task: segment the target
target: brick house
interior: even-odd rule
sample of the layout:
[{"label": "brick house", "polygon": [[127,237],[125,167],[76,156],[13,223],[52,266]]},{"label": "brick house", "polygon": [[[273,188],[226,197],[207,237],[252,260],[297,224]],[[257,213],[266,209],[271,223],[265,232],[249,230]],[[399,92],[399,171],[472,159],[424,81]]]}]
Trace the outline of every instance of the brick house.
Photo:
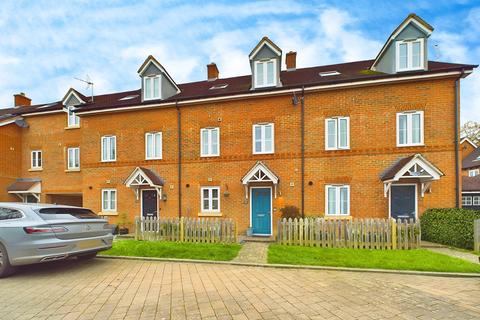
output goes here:
[{"label": "brick house", "polygon": [[462,162],[462,207],[467,209],[480,210],[480,148],[468,138],[464,138],[461,142]]},{"label": "brick house", "polygon": [[458,131],[459,113],[459,82],[477,66],[428,61],[428,39],[434,28],[412,13],[393,32],[375,59],[331,65],[296,69],[296,52],[285,54],[286,67],[282,68],[282,50],[266,36],[249,53],[251,75],[222,79],[215,63],[207,65],[207,81],[177,84],[164,67],[150,55],[138,70],[140,89],[90,97],[71,88],[60,101],[34,106],[24,95],[15,95],[15,107],[0,111],[0,147],[3,155],[0,165],[0,201],[36,201],[83,205],[114,221],[125,212],[132,219],[138,216],[187,217],[227,217],[236,219],[241,233],[250,227],[256,235],[272,235],[284,206],[296,206],[301,214],[336,218],[367,217],[417,218],[426,208],[459,206],[461,177]]}]

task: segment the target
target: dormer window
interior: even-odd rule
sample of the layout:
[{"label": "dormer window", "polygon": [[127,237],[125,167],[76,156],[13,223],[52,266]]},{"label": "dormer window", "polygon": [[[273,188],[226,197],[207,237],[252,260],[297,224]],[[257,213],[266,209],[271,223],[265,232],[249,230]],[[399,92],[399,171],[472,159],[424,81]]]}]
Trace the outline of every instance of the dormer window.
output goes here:
[{"label": "dormer window", "polygon": [[423,51],[424,43],[424,38],[413,40],[405,40],[396,42],[396,67],[397,71],[406,71],[424,69],[424,49]]},{"label": "dormer window", "polygon": [[160,75],[157,75],[153,76],[148,76],[144,77],[144,100],[161,99],[161,92],[160,83],[161,83],[160,79]]},{"label": "dormer window", "polygon": [[276,70],[275,66],[276,60],[274,59],[267,60],[255,61],[255,87],[259,88],[260,87],[265,87],[276,86],[276,74],[275,70]]},{"label": "dormer window", "polygon": [[74,114],[74,106],[67,106],[68,118],[68,127],[76,127],[80,126],[80,118]]}]

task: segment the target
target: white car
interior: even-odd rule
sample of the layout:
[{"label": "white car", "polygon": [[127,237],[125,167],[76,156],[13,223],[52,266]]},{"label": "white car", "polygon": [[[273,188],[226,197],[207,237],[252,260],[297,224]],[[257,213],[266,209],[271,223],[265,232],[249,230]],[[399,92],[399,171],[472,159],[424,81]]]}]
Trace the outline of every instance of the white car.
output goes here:
[{"label": "white car", "polygon": [[113,241],[113,226],[108,224],[106,220],[100,218],[90,210],[85,208],[58,205],[19,203],[0,203],[0,278],[7,276],[14,272],[15,266],[39,263],[64,259],[74,256],[83,259],[94,258],[99,251],[110,249]]}]

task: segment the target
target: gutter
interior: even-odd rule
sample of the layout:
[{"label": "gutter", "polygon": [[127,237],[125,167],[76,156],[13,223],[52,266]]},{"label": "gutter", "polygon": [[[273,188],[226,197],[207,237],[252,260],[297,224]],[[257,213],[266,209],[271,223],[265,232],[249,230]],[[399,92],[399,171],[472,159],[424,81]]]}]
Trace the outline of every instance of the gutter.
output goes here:
[{"label": "gutter", "polygon": [[181,188],[182,184],[182,169],[181,165],[182,155],[182,151],[181,146],[182,148],[181,129],[181,113],[180,108],[178,104],[178,101],[176,101],[175,104],[177,111],[177,123],[178,131],[177,133],[178,137],[177,142],[178,140],[178,215],[180,219],[182,216],[182,192]]}]

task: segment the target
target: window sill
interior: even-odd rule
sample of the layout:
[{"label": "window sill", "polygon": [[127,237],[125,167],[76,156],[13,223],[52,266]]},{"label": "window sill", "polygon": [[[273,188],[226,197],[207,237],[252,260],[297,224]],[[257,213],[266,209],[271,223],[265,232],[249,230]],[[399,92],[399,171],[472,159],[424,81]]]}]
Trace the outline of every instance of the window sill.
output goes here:
[{"label": "window sill", "polygon": [[66,169],[65,172],[68,173],[74,172],[78,172],[82,171],[78,168],[79,169]]},{"label": "window sill", "polygon": [[76,125],[78,126],[68,126],[63,129],[67,130],[80,129],[80,125]]},{"label": "window sill", "polygon": [[350,150],[349,146],[348,148],[330,148],[324,150],[326,151],[348,151]]},{"label": "window sill", "polygon": [[352,216],[350,214],[346,215],[339,215],[341,214],[336,215],[332,214],[333,215],[326,215],[325,214],[324,219],[340,220],[338,219],[351,220],[352,218]]},{"label": "window sill", "polygon": [[267,155],[274,154],[274,152],[253,152],[253,155]]},{"label": "window sill", "polygon": [[118,212],[114,211],[100,211],[102,212],[98,212],[97,215],[102,216],[118,216]]},{"label": "window sill", "polygon": [[201,158],[207,158],[214,157],[218,157],[221,155],[217,154],[214,154],[210,155],[200,155]]},{"label": "window sill", "polygon": [[34,172],[43,171],[43,168],[31,168],[27,170],[30,172]]},{"label": "window sill", "polygon": [[103,163],[107,163],[116,162],[116,160],[102,160],[99,162]]},{"label": "window sill", "polygon": [[397,147],[401,148],[406,147],[423,147],[426,145],[422,143],[423,144],[412,144],[398,145],[397,143]]},{"label": "window sill", "polygon": [[199,215],[197,216],[202,217],[220,217],[224,215],[220,212],[201,212],[197,214]]},{"label": "window sill", "polygon": [[145,158],[146,161],[157,160],[162,160],[161,156],[160,158]]}]

